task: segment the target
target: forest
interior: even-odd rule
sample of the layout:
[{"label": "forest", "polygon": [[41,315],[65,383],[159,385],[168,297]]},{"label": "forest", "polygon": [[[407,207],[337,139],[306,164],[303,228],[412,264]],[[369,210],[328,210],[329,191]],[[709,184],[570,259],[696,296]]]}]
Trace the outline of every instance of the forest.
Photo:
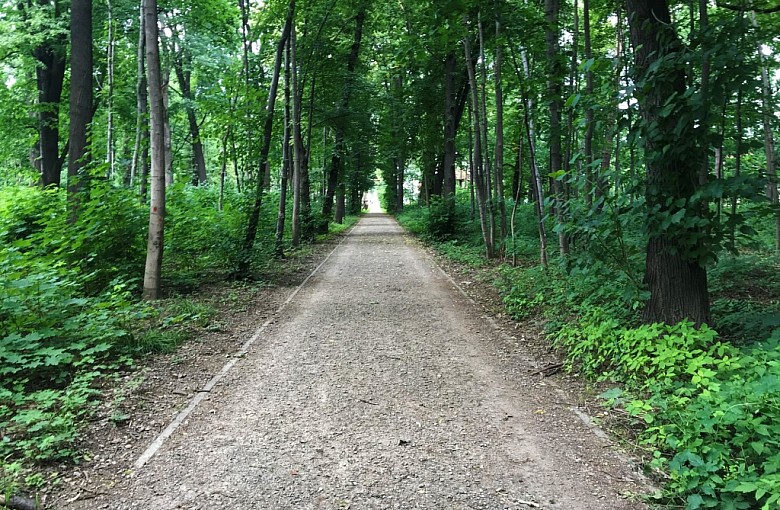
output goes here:
[{"label": "forest", "polygon": [[565,360],[564,367],[604,389],[599,398],[621,418],[622,439],[643,459],[660,488],[649,500],[668,508],[771,509],[780,506],[780,209],[775,138],[780,130],[780,6],[773,1],[571,0],[237,0],[23,0],[0,4],[0,483],[6,494],[50,483],[35,473],[37,465],[79,461],[78,437],[99,399],[101,385],[125,368],[186,341],[185,324],[207,320],[212,311],[186,294],[204,283],[261,282],[281,264],[357,220],[370,193],[411,232],[453,261],[482,275],[500,291],[506,313],[522,324],[540,328]]}]

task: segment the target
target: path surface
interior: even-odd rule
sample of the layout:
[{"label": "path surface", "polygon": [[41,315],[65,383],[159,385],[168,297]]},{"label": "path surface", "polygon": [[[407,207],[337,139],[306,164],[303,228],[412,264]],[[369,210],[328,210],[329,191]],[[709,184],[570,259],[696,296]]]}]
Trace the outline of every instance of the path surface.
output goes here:
[{"label": "path surface", "polygon": [[620,496],[620,491],[637,491],[631,466],[571,411],[563,394],[538,376],[529,375],[521,345],[513,356],[502,356],[495,347],[499,334],[421,250],[406,240],[395,221],[384,215],[367,215],[313,278],[148,463],[114,487],[102,488],[99,497],[73,503],[69,508],[96,509],[375,509],[629,509],[645,507]]}]

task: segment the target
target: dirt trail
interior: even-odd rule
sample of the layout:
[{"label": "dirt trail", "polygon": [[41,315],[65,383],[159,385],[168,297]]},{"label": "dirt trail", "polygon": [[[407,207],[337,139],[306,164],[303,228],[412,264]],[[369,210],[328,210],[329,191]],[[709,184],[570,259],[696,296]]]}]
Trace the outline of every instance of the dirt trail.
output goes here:
[{"label": "dirt trail", "polygon": [[496,346],[500,335],[421,250],[406,241],[399,226],[387,215],[367,215],[311,280],[145,466],[128,473],[116,486],[96,488],[97,497],[60,507],[76,509],[284,509],[410,509],[632,509],[645,507],[620,495],[641,490],[632,466],[570,410],[562,391],[528,373],[534,364],[518,343],[514,353],[502,353]]}]

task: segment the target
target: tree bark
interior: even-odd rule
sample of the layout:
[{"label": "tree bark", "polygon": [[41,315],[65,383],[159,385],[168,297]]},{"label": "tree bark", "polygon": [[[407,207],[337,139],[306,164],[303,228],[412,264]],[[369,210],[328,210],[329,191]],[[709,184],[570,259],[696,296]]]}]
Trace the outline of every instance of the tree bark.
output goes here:
[{"label": "tree bark", "polygon": [[71,221],[76,220],[80,206],[80,193],[85,189],[88,177],[87,170],[90,158],[88,130],[92,119],[93,105],[93,84],[92,80],[93,66],[92,31],[92,0],[73,0],[71,8],[71,77],[68,182],[68,199]]},{"label": "tree bark", "polygon": [[287,192],[291,163],[291,126],[293,122],[292,118],[291,99],[291,68],[290,41],[288,37],[285,53],[284,62],[284,97],[285,101],[284,108],[284,127],[282,152],[283,156],[283,161],[280,179],[280,190],[275,238],[275,256],[279,258],[284,258],[284,233],[286,217],[287,199]]},{"label": "tree bark", "polygon": [[446,56],[444,64],[444,149],[442,169],[443,176],[442,196],[448,208],[454,213],[455,190],[455,166],[456,150],[455,139],[457,134],[455,120],[456,96],[456,66],[457,60],[454,51],[450,51]]},{"label": "tree bark", "polygon": [[[643,134],[646,157],[646,197],[649,213],[646,227],[649,233],[644,281],[650,292],[650,298],[646,304],[643,317],[646,322],[660,322],[672,324],[688,319],[697,324],[707,323],[710,319],[706,268],[689,253],[703,248],[698,240],[691,249],[689,239],[684,239],[685,231],[672,234],[660,227],[656,209],[662,216],[677,212],[669,203],[690,198],[697,189],[700,164],[699,156],[689,143],[695,139],[691,133],[673,134],[679,119],[677,115],[660,116],[661,110],[668,99],[685,91],[687,80],[682,66],[671,66],[668,62],[683,50],[681,42],[675,32],[666,0],[626,0],[631,40],[635,53],[635,81],[643,84],[638,99],[644,125]],[[667,66],[664,73],[650,73],[653,65]],[[689,233],[701,237],[701,231]],[[681,150],[680,143],[688,144]]]},{"label": "tree bark", "polygon": [[[59,139],[59,119],[60,107],[66,64],[67,40],[64,34],[42,42],[33,51],[33,55],[40,65],[36,67],[36,81],[38,92],[38,107],[39,139],[38,148],[40,160],[41,184],[44,187],[51,185],[59,187],[61,183],[61,174],[64,158],[60,158]],[[61,17],[60,1],[54,1],[54,12],[55,18]]]},{"label": "tree bark", "polygon": [[146,61],[147,65],[147,76],[151,117],[151,148],[152,156],[151,179],[151,198],[146,259],[142,297],[147,300],[159,299],[161,292],[161,278],[164,247],[165,197],[165,118],[166,114],[163,99],[163,87],[160,60],[157,12],[157,0],[144,0]]}]

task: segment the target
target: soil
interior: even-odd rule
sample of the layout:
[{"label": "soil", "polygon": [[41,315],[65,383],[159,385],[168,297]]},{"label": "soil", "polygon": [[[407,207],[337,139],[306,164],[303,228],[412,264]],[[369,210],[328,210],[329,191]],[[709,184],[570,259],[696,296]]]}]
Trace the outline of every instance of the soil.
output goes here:
[{"label": "soil", "polygon": [[[605,435],[581,405],[580,386],[560,374],[546,378],[545,369],[560,362],[531,329],[522,329],[500,314],[500,302],[491,286],[454,266],[445,271],[387,215],[366,215],[295,294],[294,290],[320,257],[315,255],[286,284],[275,288],[219,290],[214,295],[228,306],[218,329],[126,376],[102,408],[85,439],[89,460],[75,469],[62,466],[58,488],[43,496],[46,509],[98,509],[443,508],[452,509],[643,509],[638,495],[652,489],[632,460]],[[162,430],[194,399],[200,401],[141,468],[137,461]],[[225,374],[212,387],[204,387],[218,373]]]}]

